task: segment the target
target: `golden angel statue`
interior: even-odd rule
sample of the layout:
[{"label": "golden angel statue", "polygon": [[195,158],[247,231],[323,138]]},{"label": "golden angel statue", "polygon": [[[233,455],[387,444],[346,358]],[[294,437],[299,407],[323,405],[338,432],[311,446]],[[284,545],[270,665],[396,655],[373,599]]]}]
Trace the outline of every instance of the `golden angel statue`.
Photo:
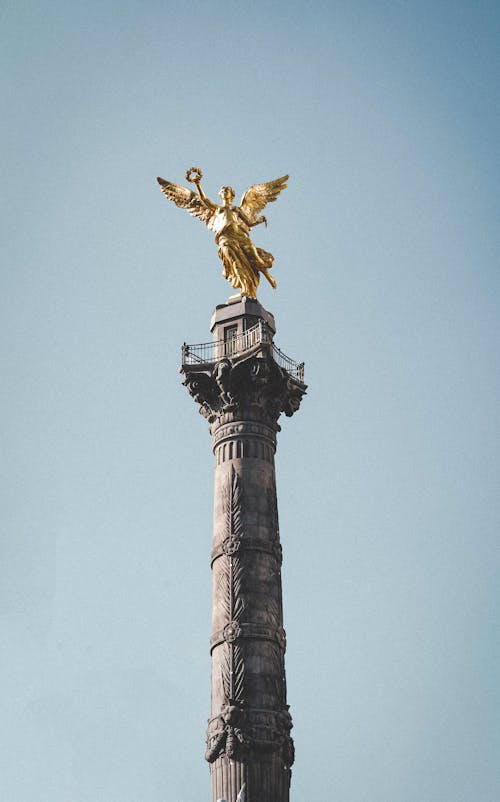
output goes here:
[{"label": "golden angel statue", "polygon": [[206,224],[209,229],[215,232],[215,241],[218,247],[218,255],[223,265],[223,275],[242,296],[255,299],[261,272],[275,289],[276,282],[269,272],[275,259],[272,254],[254,245],[249,236],[250,229],[261,223],[267,224],[266,216],[258,216],[268,202],[273,202],[287,185],[288,175],[266,183],[253,185],[243,195],[239,206],[233,205],[235,193],[231,187],[223,186],[219,193],[224,204],[218,205],[207,198],[201,186],[202,171],[194,166],[186,172],[186,180],[195,184],[197,193],[158,177],[157,180],[163,193],[178,206],[187,210],[192,216],[196,216]]}]

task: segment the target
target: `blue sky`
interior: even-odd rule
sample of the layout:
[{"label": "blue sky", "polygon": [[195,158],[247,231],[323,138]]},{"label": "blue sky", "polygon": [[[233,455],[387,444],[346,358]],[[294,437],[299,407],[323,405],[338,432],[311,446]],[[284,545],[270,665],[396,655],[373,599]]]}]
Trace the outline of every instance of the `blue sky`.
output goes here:
[{"label": "blue sky", "polygon": [[2,721],[0,798],[6,802],[196,802],[210,796],[203,737],[209,709],[210,550],[213,465],[207,428],[179,380],[180,344],[208,340],[211,311],[232,292],[222,279],[211,234],[158,193],[156,174],[181,184],[187,167],[201,165],[210,198],[227,182],[238,191],[289,172],[289,187],[268,212],[269,227],[256,229],[255,242],[274,253],[278,291],[262,285],[259,300],[276,315],[278,346],[305,364],[309,391],[298,416],[284,421],[277,454],[289,695],[297,750],[291,801],[336,799],[342,802],[496,802],[500,796],[498,553],[499,117],[500,12],[496,3],[399,2],[179,3],[140,2],[2,2],[0,64],[5,113],[0,133],[2,168],[2,495],[0,623],[4,652],[0,674]]}]

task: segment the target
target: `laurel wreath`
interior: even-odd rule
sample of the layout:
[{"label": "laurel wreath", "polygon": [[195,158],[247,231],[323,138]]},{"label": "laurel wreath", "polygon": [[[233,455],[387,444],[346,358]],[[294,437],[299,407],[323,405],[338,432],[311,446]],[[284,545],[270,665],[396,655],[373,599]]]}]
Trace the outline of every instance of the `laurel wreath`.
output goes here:
[{"label": "laurel wreath", "polygon": [[202,170],[198,167],[190,167],[186,172],[186,180],[192,183],[196,183],[201,180],[202,176]]}]

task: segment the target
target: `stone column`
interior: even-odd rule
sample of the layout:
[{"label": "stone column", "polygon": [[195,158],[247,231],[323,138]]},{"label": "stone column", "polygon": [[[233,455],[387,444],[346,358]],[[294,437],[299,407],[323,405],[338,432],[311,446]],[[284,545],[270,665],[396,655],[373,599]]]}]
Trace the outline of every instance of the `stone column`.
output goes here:
[{"label": "stone column", "polygon": [[233,802],[244,783],[246,802],[288,802],[294,750],[290,732],[292,724],[287,703],[284,659],[286,639],[283,623],[281,576],[282,553],[279,534],[274,459],[279,414],[293,415],[306,389],[298,366],[282,357],[273,344],[274,319],[257,301],[245,298],[217,307],[211,326],[214,338],[213,361],[189,365],[183,357],[185,384],[209,422],[215,459],[214,536],[211,558],[213,587],[211,650],[212,664],[212,701],[207,733],[206,758],[210,764],[213,802],[222,799]]}]

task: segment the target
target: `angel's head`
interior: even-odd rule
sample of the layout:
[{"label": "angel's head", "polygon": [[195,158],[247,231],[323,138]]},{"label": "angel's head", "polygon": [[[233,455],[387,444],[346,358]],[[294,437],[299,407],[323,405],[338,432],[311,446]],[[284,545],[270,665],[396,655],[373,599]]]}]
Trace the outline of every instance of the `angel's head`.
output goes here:
[{"label": "angel's head", "polygon": [[232,187],[228,186],[222,186],[219,192],[219,195],[225,204],[229,205],[233,202],[235,197],[235,193]]}]

